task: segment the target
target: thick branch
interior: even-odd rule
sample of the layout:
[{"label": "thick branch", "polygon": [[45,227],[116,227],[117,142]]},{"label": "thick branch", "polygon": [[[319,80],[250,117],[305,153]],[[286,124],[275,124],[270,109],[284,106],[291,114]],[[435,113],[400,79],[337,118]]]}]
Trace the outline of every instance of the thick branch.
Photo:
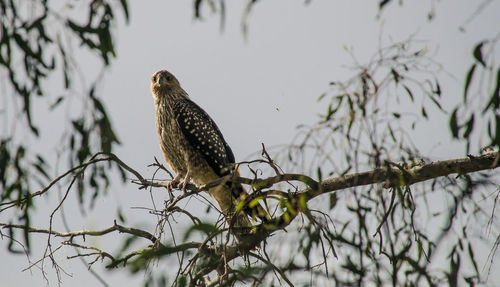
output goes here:
[{"label": "thick branch", "polygon": [[466,174],[483,170],[488,170],[496,168],[500,165],[498,150],[493,152],[489,152],[477,157],[473,156],[466,158],[438,161],[420,165],[412,168],[394,167],[380,168],[370,171],[358,173],[327,179],[321,182],[322,190],[314,190],[310,188],[298,193],[301,194],[306,194],[309,200],[321,194],[347,188],[372,184],[381,183],[385,183],[385,187],[392,187],[405,185],[409,186],[415,183],[453,174]]},{"label": "thick branch", "polygon": [[[391,187],[405,185],[409,185],[435,178],[452,174],[465,174],[485,170],[494,169],[500,165],[499,158],[499,153],[495,151],[484,154],[478,157],[470,156],[467,158],[438,161],[409,168],[405,168],[401,166],[395,167],[380,168],[370,171],[358,173],[327,179],[321,182],[321,188],[318,189],[308,188],[295,194],[290,202],[291,206],[281,216],[274,218],[271,222],[257,226],[256,231],[243,240],[242,240],[235,246],[227,246],[223,252],[225,261],[228,262],[249,252],[269,237],[272,233],[289,225],[303,208],[301,197],[307,201],[319,195],[347,188],[379,183],[385,183],[385,187]],[[221,256],[220,252],[210,249],[201,250],[211,256]],[[238,182],[246,182],[249,180],[236,177],[231,179]],[[269,182],[275,183],[276,177],[271,177]],[[259,182],[265,185],[266,178]],[[206,275],[212,270],[206,270]]]}]

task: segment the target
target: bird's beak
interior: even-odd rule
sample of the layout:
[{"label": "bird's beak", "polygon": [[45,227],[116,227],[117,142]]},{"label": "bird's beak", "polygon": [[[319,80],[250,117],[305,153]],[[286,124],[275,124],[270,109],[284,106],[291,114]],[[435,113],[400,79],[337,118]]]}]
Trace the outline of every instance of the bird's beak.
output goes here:
[{"label": "bird's beak", "polygon": [[159,75],[158,74],[157,81],[156,80],[157,84],[160,84],[166,80],[162,79],[164,78],[162,77]]}]

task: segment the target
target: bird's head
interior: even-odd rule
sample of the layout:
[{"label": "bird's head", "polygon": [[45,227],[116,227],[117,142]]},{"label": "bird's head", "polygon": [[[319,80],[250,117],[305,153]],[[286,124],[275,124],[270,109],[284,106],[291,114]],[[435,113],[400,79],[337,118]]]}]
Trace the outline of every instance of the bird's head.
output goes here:
[{"label": "bird's head", "polygon": [[153,74],[151,81],[151,90],[154,96],[157,96],[165,93],[170,94],[179,92],[183,91],[180,86],[179,82],[174,75],[169,72],[165,70],[160,70]]}]

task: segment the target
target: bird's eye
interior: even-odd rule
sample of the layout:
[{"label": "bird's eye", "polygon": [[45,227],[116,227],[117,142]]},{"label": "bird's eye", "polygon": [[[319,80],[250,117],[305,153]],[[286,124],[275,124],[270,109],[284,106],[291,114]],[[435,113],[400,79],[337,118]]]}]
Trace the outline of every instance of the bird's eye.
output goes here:
[{"label": "bird's eye", "polygon": [[156,76],[153,76],[153,82],[156,82]]}]

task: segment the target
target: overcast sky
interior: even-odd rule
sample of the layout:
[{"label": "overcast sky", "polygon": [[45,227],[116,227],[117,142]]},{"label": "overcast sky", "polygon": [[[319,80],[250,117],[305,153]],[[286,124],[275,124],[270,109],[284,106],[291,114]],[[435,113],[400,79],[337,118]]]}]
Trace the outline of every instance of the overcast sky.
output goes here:
[{"label": "overcast sky", "polygon": [[[149,89],[150,77],[157,70],[166,69],[173,73],[194,101],[204,108],[218,124],[238,160],[244,160],[264,143],[268,146],[286,143],[293,139],[298,124],[312,124],[324,108],[316,99],[327,90],[329,81],[345,79],[352,75],[346,67],[353,63],[345,48],[351,48],[361,64],[375,53],[381,41],[386,44],[406,39],[412,32],[432,51],[436,51],[436,58],[450,74],[445,80],[444,103],[456,103],[456,97],[461,97],[463,77],[471,61],[472,44],[500,29],[500,6],[497,0],[480,15],[485,19],[477,19],[466,26],[467,33],[459,32],[458,27],[465,22],[477,5],[474,1],[404,1],[403,8],[394,3],[381,16],[382,20],[377,22],[377,1],[312,1],[308,6],[301,1],[260,1],[251,14],[247,40],[243,37],[240,24],[243,8],[242,1],[227,1],[227,18],[224,32],[220,32],[219,18],[206,9],[202,21],[193,20],[192,1],[130,1],[130,25],[121,24],[116,29],[117,58],[106,72],[99,90],[122,144],[115,152],[127,163],[145,174],[151,175],[153,170],[147,167],[155,156],[162,159],[155,130],[153,101]],[[98,202],[97,210],[87,218],[71,220],[75,229],[107,227],[117,215],[107,213],[119,205],[132,224],[137,223],[153,225],[154,220],[144,211],[131,208],[137,206],[151,206],[150,194],[136,189],[134,185],[117,186]],[[414,139],[424,154],[438,159],[463,156],[463,148],[448,148],[447,119],[443,116],[422,134],[416,134]],[[45,282],[38,270],[21,272],[28,264],[25,257],[8,255],[3,250],[0,262],[0,276],[7,286],[43,286]],[[97,281],[91,277],[79,261],[65,261],[63,257],[75,254],[73,250],[69,249],[59,257],[73,277],[63,276],[63,286],[97,286]],[[103,273],[110,286],[132,286],[142,282],[142,276],[129,277],[128,272]],[[81,64],[90,83],[100,64],[87,55],[82,55]],[[46,213],[41,206],[37,222],[41,225],[47,224]],[[36,115],[48,125],[53,125],[58,119],[43,115]],[[436,20],[430,24],[426,23],[427,14],[433,7],[436,13]],[[49,135],[39,149],[51,149]],[[68,214],[75,212],[70,206],[65,209]],[[48,261],[47,272],[54,273]],[[429,136],[437,140],[428,142]],[[55,90],[60,87],[48,87]]]}]

